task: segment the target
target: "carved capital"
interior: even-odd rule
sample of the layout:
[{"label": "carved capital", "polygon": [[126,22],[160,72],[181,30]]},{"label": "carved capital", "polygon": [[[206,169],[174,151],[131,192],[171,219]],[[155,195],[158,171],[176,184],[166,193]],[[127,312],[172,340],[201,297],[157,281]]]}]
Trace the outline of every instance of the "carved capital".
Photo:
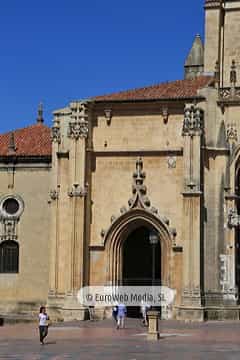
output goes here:
[{"label": "carved capital", "polygon": [[86,185],[85,187],[81,187],[78,183],[74,183],[76,184],[73,184],[72,188],[68,191],[68,196],[71,197],[86,197],[86,196],[88,192],[88,186]]},{"label": "carved capital", "polygon": [[54,120],[54,123],[51,130],[51,138],[52,142],[59,143],[61,142],[61,140],[60,125],[59,120]]},{"label": "carved capital", "polygon": [[203,130],[203,110],[196,106],[196,105],[192,105],[190,106],[186,106],[184,112],[184,120],[182,134],[185,135],[190,135],[192,136],[196,134],[201,134]]},{"label": "carved capital", "polygon": [[77,140],[80,138],[87,138],[89,129],[88,114],[88,110],[87,103],[85,102],[74,102],[70,104],[71,110],[71,119],[72,119],[69,123],[68,133],[68,137]]}]

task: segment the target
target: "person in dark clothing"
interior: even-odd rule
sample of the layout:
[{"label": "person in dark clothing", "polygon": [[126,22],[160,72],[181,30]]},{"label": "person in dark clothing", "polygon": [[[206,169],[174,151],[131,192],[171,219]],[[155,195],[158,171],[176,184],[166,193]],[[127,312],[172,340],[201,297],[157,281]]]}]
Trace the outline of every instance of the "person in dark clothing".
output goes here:
[{"label": "person in dark clothing", "polygon": [[116,323],[117,323],[117,318],[118,310],[118,306],[116,306],[118,305],[114,306],[112,311],[112,315]]}]

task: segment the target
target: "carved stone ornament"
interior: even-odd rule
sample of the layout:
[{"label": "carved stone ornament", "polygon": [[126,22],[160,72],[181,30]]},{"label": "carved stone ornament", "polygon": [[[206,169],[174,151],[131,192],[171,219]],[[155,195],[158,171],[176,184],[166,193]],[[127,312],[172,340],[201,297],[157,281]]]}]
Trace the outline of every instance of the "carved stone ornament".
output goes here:
[{"label": "carved stone ornament", "polygon": [[229,141],[236,141],[237,143],[238,138],[237,129],[235,124],[229,124],[227,127],[226,134],[228,142]]},{"label": "carved stone ornament", "polygon": [[231,228],[235,227],[239,227],[240,225],[240,215],[238,215],[237,210],[233,208],[230,208],[228,212],[228,226]]},{"label": "carved stone ornament", "polygon": [[169,156],[167,160],[168,168],[172,169],[175,168],[176,168],[176,157],[174,156],[170,156],[170,158]]},{"label": "carved stone ornament", "polygon": [[138,158],[136,162],[136,170],[133,174],[133,182],[132,189],[133,197],[130,198],[128,202],[129,206],[130,209],[136,207],[145,208],[149,208],[151,204],[149,199],[146,194],[147,193],[147,189],[145,185],[143,184],[146,176],[145,172],[143,172],[143,162],[141,158]]},{"label": "carved stone ornament", "polygon": [[18,220],[14,219],[3,219],[1,222],[1,233],[0,237],[1,241],[8,241],[6,240],[16,241],[18,237],[17,234],[16,230],[17,226],[16,227]]},{"label": "carved stone ornament", "polygon": [[88,116],[88,112],[87,103],[85,102],[73,102],[75,103],[71,103],[71,113],[72,111],[71,119],[72,119],[69,123],[68,133],[68,137],[77,140],[80,138],[87,138],[89,129]]},{"label": "carved stone ornament", "polygon": [[234,97],[233,95],[233,91],[228,87],[220,89],[220,100],[225,101],[227,102],[228,100],[231,101],[240,101],[240,89],[239,87],[235,87],[234,90]]},{"label": "carved stone ornament", "polygon": [[169,113],[168,108],[167,106],[166,106],[162,108],[162,112],[163,120],[164,124],[167,124],[168,122]]},{"label": "carved stone ornament", "polygon": [[218,103],[219,103],[221,107],[223,112],[226,105],[234,103],[235,104],[239,104],[240,100],[240,88],[236,86],[237,82],[237,76],[236,65],[235,60],[232,60],[232,63],[230,71],[230,87],[226,87],[219,89],[219,99]]},{"label": "carved stone ornament", "polygon": [[88,186],[82,187],[77,183],[75,183],[75,185],[74,183],[72,187],[68,192],[68,196],[71,197],[85,197],[87,195],[88,191]]},{"label": "carved stone ornament", "polygon": [[55,189],[50,190],[50,193],[49,193],[51,200],[57,200],[59,196],[59,191]]},{"label": "carved stone ornament", "polygon": [[[14,241],[18,239],[17,232],[17,225],[24,210],[24,202],[22,198],[18,195],[6,195],[1,198],[0,203],[0,241],[10,240]],[[11,202],[12,207],[10,212],[8,206]],[[15,211],[11,210],[15,209]]]},{"label": "carved stone ornament", "polygon": [[203,129],[203,110],[198,107],[195,104],[190,106],[186,106],[184,112],[184,120],[182,134],[185,135],[192,135],[197,134],[195,133],[201,134]]},{"label": "carved stone ornament", "polygon": [[106,120],[108,126],[110,126],[112,117],[112,110],[110,109],[106,109],[105,108],[104,113]]},{"label": "carved stone ornament", "polygon": [[54,120],[54,123],[51,130],[51,138],[52,142],[59,143],[61,142],[60,124],[59,120]]},{"label": "carved stone ornament", "polygon": [[[143,209],[157,217],[169,228],[169,219],[164,216],[160,216],[156,207],[151,206],[151,203],[147,195],[147,189],[145,185],[144,186],[144,182],[146,175],[143,169],[143,160],[139,157],[136,162],[136,169],[133,174],[132,197],[128,201],[128,209],[125,205],[120,208],[120,213],[118,216],[112,215],[110,220],[112,225],[116,221],[117,221],[119,217],[130,211],[134,209]],[[169,229],[169,233],[172,237],[173,245],[174,247],[176,235],[177,234],[175,229]],[[105,239],[107,232],[105,229],[101,229],[101,237]]]}]

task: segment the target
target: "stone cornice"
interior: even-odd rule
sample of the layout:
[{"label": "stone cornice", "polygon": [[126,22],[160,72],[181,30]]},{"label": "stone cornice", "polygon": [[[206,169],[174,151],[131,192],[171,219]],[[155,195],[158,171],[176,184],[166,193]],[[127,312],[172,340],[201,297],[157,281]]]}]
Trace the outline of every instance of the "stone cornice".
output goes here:
[{"label": "stone cornice", "polygon": [[155,156],[163,154],[166,155],[166,154],[177,155],[182,155],[183,153],[183,149],[184,148],[181,147],[177,148],[165,148],[153,150],[148,149],[139,151],[140,150],[99,150],[87,149],[87,151],[92,153],[97,156],[130,156],[128,155],[137,156],[143,156],[141,155],[148,156]]},{"label": "stone cornice", "polygon": [[23,163],[24,164],[28,164],[32,163],[34,164],[39,163],[39,164],[43,163],[47,163],[47,164],[51,163],[52,159],[53,158],[49,155],[37,156],[22,156],[10,155],[12,156],[6,155],[8,156],[0,156],[0,163],[9,164],[9,165],[14,164],[14,165]]},{"label": "stone cornice", "polygon": [[205,3],[205,9],[213,9],[211,8],[215,9],[220,7],[220,0],[206,0]]}]

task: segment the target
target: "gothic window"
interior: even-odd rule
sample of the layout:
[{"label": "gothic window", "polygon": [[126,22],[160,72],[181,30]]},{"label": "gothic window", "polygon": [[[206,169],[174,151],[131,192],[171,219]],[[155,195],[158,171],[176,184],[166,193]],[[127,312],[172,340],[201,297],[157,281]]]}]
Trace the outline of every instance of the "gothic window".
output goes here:
[{"label": "gothic window", "polygon": [[19,247],[17,242],[10,240],[9,240],[2,242],[0,245],[0,273],[18,273],[19,271]]}]

